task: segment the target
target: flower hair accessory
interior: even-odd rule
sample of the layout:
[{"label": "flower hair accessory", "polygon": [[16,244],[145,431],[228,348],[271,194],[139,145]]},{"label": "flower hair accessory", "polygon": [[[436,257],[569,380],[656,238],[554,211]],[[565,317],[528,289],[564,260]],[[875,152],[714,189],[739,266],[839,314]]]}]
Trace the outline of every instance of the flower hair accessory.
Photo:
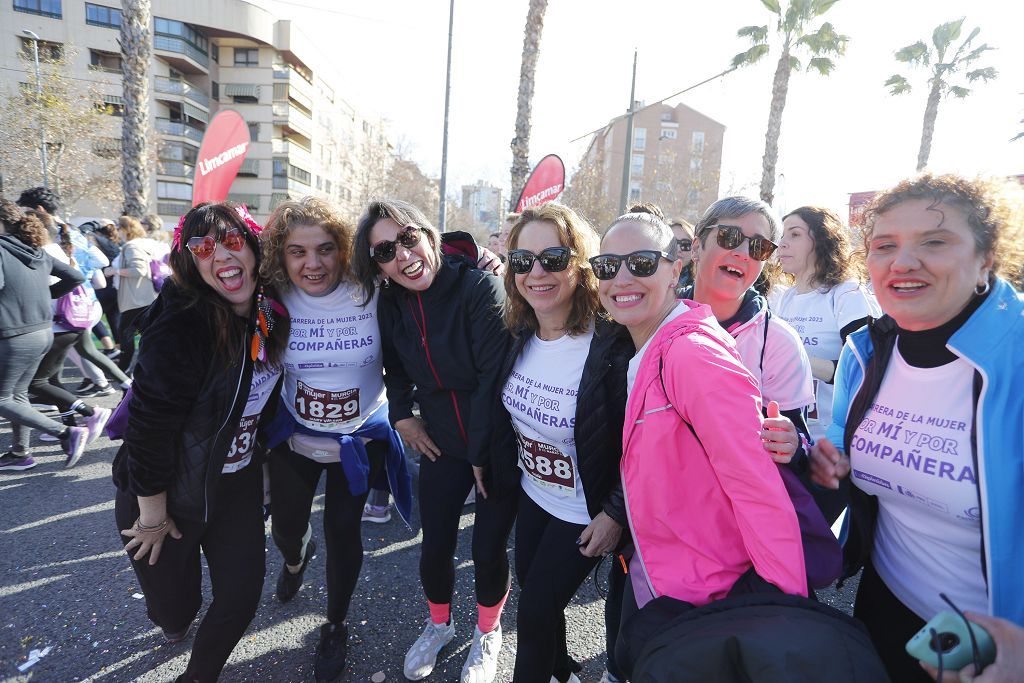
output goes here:
[{"label": "flower hair accessory", "polygon": [[[245,223],[254,236],[258,236],[264,228],[256,222],[245,205],[240,204],[233,207],[234,211]],[[181,238],[183,226],[188,213],[180,217],[173,234],[172,247],[172,251],[181,251],[182,247]]]}]

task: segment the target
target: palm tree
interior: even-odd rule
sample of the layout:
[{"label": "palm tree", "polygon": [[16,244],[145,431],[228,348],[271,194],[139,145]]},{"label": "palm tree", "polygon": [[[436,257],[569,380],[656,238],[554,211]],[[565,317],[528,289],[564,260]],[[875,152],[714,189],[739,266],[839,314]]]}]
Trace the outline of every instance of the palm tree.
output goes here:
[{"label": "palm tree", "polygon": [[511,142],[513,161],[511,171],[511,188],[510,203],[516,202],[524,186],[530,169],[528,160],[531,123],[532,100],[534,92],[534,79],[538,57],[544,18],[548,0],[530,0],[525,30],[515,129],[515,136]]},{"label": "palm tree", "polygon": [[[809,57],[806,66],[806,71],[814,71],[827,76],[836,66],[830,55],[843,55],[849,38],[837,32],[831,23],[824,22],[814,29],[813,23],[830,9],[838,0],[791,0],[784,12],[778,0],[761,0],[762,4],[776,16],[774,30],[780,44],[780,53],[773,80],[772,96],[767,126],[760,192],[762,200],[769,203],[773,202],[779,139],[791,72],[804,68],[798,53]],[[752,47],[732,59],[733,68],[753,65],[771,52],[770,37],[770,24],[746,26],[738,30],[737,36],[751,40]]]},{"label": "palm tree", "polygon": [[[895,52],[896,60],[912,67],[922,66],[930,69],[929,90],[924,116],[922,134],[917,163],[917,171],[921,171],[927,166],[939,105],[942,98],[949,95],[962,99],[970,94],[970,89],[954,83],[959,75],[963,75],[962,83],[987,82],[997,77],[996,68],[989,67],[966,70],[987,51],[995,49],[985,44],[972,48],[972,43],[981,30],[976,27],[963,42],[950,54],[952,46],[960,37],[965,17],[955,21],[944,23],[933,30],[931,47],[921,40]],[[911,92],[911,85],[906,77],[897,74],[890,77],[885,84],[893,95]]]},{"label": "palm tree", "polygon": [[125,108],[122,126],[122,184],[124,196],[123,213],[140,219],[149,212],[148,201],[149,180],[148,169],[149,152],[147,135],[149,120],[149,66],[152,52],[151,13],[150,0],[122,0],[122,19],[120,33],[123,70],[123,85]]}]

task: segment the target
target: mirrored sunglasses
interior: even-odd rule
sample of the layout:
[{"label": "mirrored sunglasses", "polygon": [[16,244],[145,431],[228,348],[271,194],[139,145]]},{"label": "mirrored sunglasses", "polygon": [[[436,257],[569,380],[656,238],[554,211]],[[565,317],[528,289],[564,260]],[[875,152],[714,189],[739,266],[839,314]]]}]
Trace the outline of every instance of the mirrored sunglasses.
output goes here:
[{"label": "mirrored sunglasses", "polygon": [[228,251],[237,252],[243,249],[245,245],[245,236],[239,229],[229,229],[216,238],[209,235],[190,237],[185,245],[197,260],[204,261],[213,256],[219,241]]},{"label": "mirrored sunglasses", "polygon": [[557,272],[564,271],[568,266],[571,258],[574,254],[573,250],[567,247],[552,247],[543,250],[538,254],[522,249],[511,250],[508,254],[508,264],[513,273],[522,275],[529,273],[532,269],[535,261],[539,261],[542,269],[548,272]]},{"label": "mirrored sunglasses", "polygon": [[744,241],[748,241],[748,253],[751,258],[758,261],[766,261],[779,246],[767,238],[759,236],[750,237],[744,234],[739,226],[733,226],[718,224],[707,228],[706,230],[717,229],[716,241],[720,247],[731,251],[739,247]]},{"label": "mirrored sunglasses", "polygon": [[596,277],[600,280],[610,280],[615,278],[624,261],[629,272],[636,277],[651,277],[657,270],[662,258],[671,262],[676,260],[663,251],[649,250],[639,250],[626,255],[610,254],[601,254],[593,257],[589,260]]}]

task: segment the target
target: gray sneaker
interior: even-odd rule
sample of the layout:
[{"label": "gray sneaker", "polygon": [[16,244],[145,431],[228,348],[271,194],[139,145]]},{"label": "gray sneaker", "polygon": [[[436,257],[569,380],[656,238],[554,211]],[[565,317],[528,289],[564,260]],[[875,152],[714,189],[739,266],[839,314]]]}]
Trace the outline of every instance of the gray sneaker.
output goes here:
[{"label": "gray sneaker", "polygon": [[381,524],[386,523],[391,520],[390,505],[378,506],[367,503],[364,507],[361,519],[361,521]]},{"label": "gray sneaker", "polygon": [[460,683],[492,683],[495,678],[499,653],[502,645],[502,633],[500,623],[495,629],[487,633],[482,633],[477,625],[474,629],[474,636],[470,650],[460,676]]},{"label": "gray sneaker", "polygon": [[406,654],[404,666],[404,675],[409,680],[416,681],[424,679],[431,674],[436,664],[438,653],[454,638],[455,632],[454,626],[451,620],[446,624],[434,624],[428,617],[423,631],[417,640]]}]

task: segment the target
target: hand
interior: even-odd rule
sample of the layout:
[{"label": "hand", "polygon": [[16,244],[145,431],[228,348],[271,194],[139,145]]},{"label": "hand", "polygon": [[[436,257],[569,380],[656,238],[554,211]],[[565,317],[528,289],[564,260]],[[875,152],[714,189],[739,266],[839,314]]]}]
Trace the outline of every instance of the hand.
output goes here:
[{"label": "hand", "polygon": [[472,467],[475,479],[476,479],[476,491],[485,499],[487,499],[487,494],[484,482],[485,468],[473,465]]},{"label": "hand", "polygon": [[397,421],[394,426],[404,441],[417,451],[422,453],[433,462],[442,454],[426,432],[424,421],[416,416]]},{"label": "hand", "polygon": [[826,439],[821,439],[813,446],[811,456],[811,469],[812,481],[821,486],[832,489],[838,489],[840,480],[846,477],[849,473],[851,468],[849,458]]},{"label": "hand", "polygon": [[478,251],[479,257],[477,263],[479,269],[488,271],[498,276],[502,275],[504,271],[504,265],[499,256],[485,247],[478,246]]},{"label": "hand", "polygon": [[125,550],[129,552],[138,547],[138,551],[133,555],[133,560],[140,561],[149,553],[149,565],[155,565],[158,561],[162,546],[167,535],[177,540],[182,538],[182,535],[171,518],[167,516],[160,524],[154,525],[150,528],[141,528],[139,518],[132,527],[121,531],[122,535],[132,539],[125,546]]},{"label": "hand", "polygon": [[795,426],[789,418],[780,416],[779,404],[775,401],[770,401],[767,410],[768,417],[764,419],[762,430],[760,435],[765,449],[777,464],[789,464],[799,447],[799,436]]},{"label": "hand", "polygon": [[[971,612],[965,612],[968,619],[982,627],[991,635],[996,646],[996,660],[982,671],[981,675],[975,677],[973,663],[957,672],[945,672],[940,683],[1018,683],[1024,680],[1024,628],[1004,619],[987,616]],[[934,678],[938,673],[935,668],[922,662],[922,667]]]},{"label": "hand", "polygon": [[606,513],[600,512],[581,533],[579,541],[581,554],[587,557],[597,557],[611,552],[617,545],[622,533],[622,527]]}]

